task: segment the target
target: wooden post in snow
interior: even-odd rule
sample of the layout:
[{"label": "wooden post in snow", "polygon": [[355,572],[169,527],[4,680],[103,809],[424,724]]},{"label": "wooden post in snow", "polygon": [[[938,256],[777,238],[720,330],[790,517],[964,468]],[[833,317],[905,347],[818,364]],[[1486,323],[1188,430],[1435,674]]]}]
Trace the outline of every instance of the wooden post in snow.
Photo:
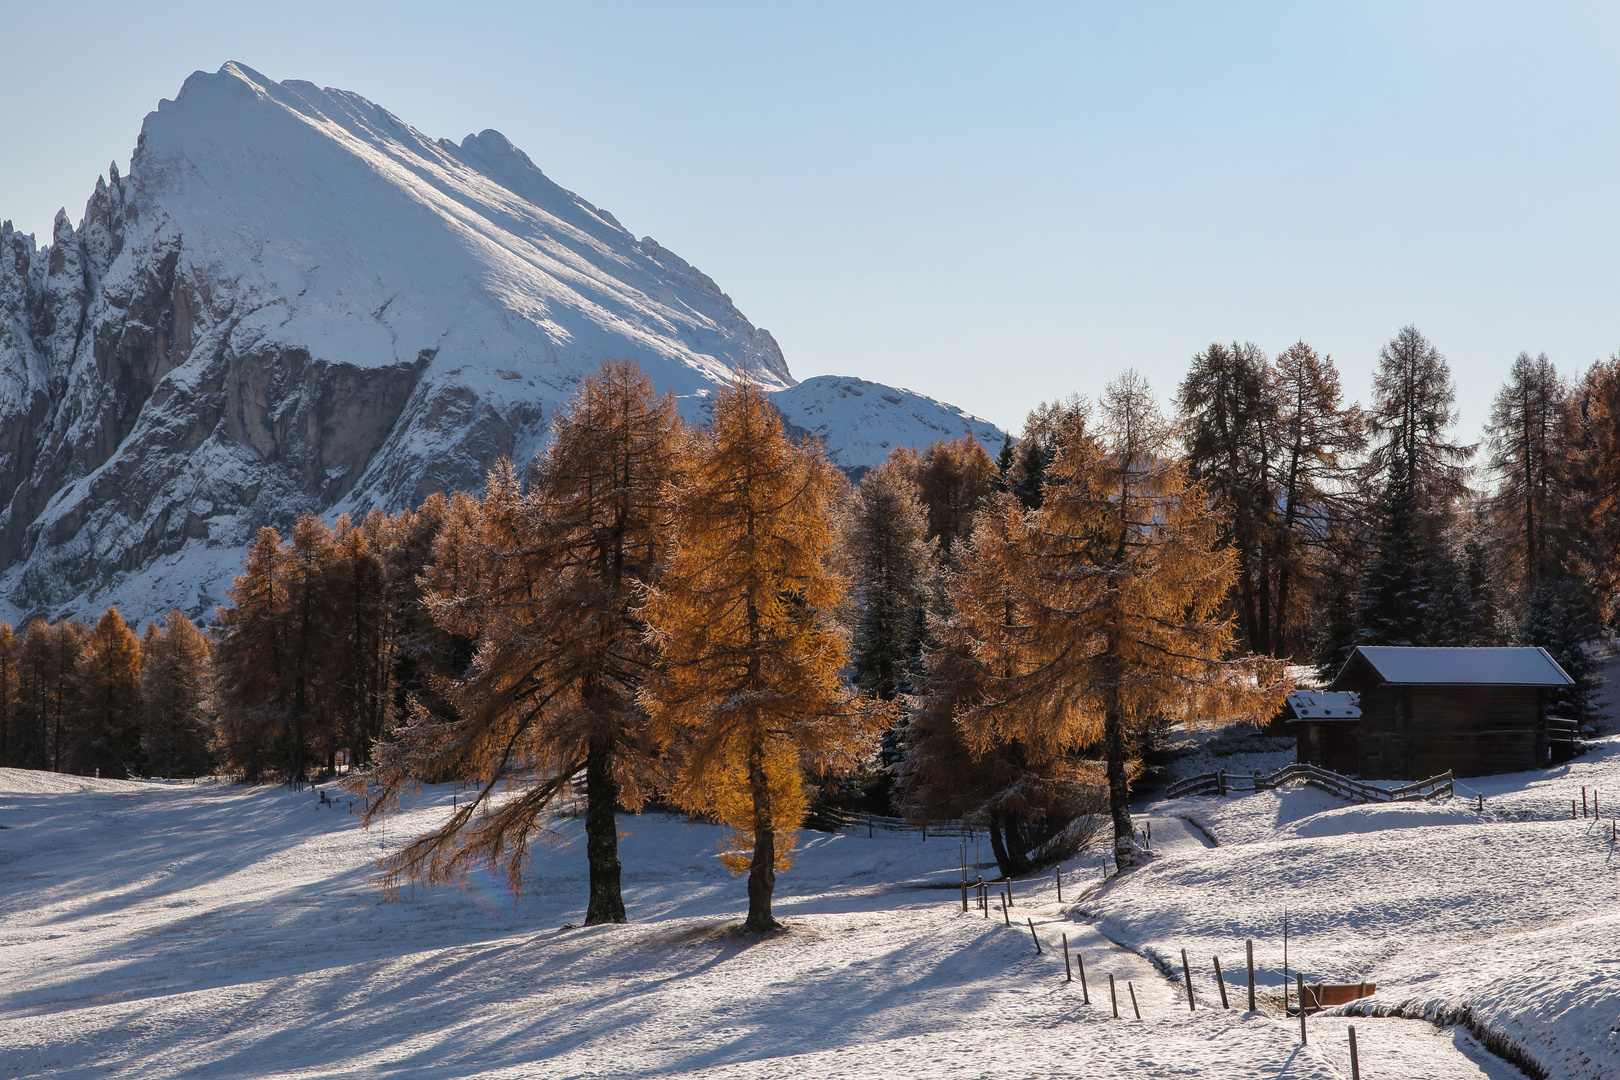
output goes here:
[{"label": "wooden post in snow", "polygon": [[1115,977],[1111,972],[1108,977],[1109,981],[1109,988],[1113,1017],[1117,1020],[1119,1016],[1118,1012],[1117,997],[1115,985]]},{"label": "wooden post in snow", "polygon": [[1223,1009],[1229,1009],[1229,1005],[1227,995],[1224,979],[1218,956],[1214,956],[1213,959],[1214,968],[1222,1006]]},{"label": "wooden post in snow", "polygon": [[1009,928],[1010,926],[1010,916],[1008,908],[1005,901],[1002,906],[1003,907],[1004,921]]},{"label": "wooden post in snow", "polygon": [[1250,1012],[1257,1011],[1253,953],[1253,943],[1251,939],[1246,941],[1247,968],[1248,980],[1248,1007]]},{"label": "wooden post in snow", "polygon": [[1351,1080],[1360,1080],[1357,1041],[1355,1025],[1351,1024],[1348,1029],[1351,1069]]},{"label": "wooden post in snow", "polygon": [[1190,1012],[1196,1009],[1189,964],[1188,966],[1187,951],[1182,948],[1181,953],[1183,962],[1184,974]]},{"label": "wooden post in snow", "polygon": [[1032,918],[1026,918],[1037,951],[1037,955],[1041,955],[1043,951],[1032,922]]},{"label": "wooden post in snow", "polygon": [[1057,895],[1057,901],[1061,904],[1062,900],[1061,867],[1055,868]]},{"label": "wooden post in snow", "polygon": [[1066,981],[1073,982],[1073,975],[1068,946],[1065,932],[1061,936],[1065,963],[1066,975]]},{"label": "wooden post in snow", "polygon": [[1298,981],[1299,1014],[1300,1020],[1301,1042],[1303,1046],[1307,1043],[1306,1020],[1303,979],[1302,974],[1295,973]]},{"label": "wooden post in snow", "polygon": [[1083,1003],[1089,1005],[1089,991],[1086,977],[1084,969],[1083,954],[1077,951],[1076,954],[1076,960],[1082,985]]},{"label": "wooden post in snow", "polygon": [[1139,1021],[1141,1020],[1140,1011],[1134,993],[1134,988],[1131,982],[1127,980],[1127,988],[1131,1001],[1135,1018]]},{"label": "wooden post in snow", "polygon": [[964,878],[961,884],[961,905],[963,914],[968,912],[968,906],[967,885]]}]

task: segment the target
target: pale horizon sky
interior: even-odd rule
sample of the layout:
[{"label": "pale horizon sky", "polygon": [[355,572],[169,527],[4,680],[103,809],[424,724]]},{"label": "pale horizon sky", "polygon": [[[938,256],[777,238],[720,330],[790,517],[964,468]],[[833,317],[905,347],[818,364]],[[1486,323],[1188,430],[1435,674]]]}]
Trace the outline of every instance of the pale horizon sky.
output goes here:
[{"label": "pale horizon sky", "polygon": [[359,92],[435,138],[498,128],[552,177],[708,272],[753,322],[778,337],[794,375],[853,374],[939,397],[1015,430],[1035,403],[1076,391],[1093,396],[1126,366],[1137,367],[1168,402],[1192,355],[1213,341],[1250,340],[1274,354],[1300,338],[1336,358],[1349,397],[1365,401],[1379,347],[1409,322],[1435,342],[1457,376],[1462,436],[1474,439],[1515,354],[1546,351],[1567,378],[1620,348],[1620,227],[1614,211],[1620,142],[1620,9],[1600,4],[877,5],[277,3],[242,10],[212,3],[0,3],[13,46],[0,73],[0,216],[46,241],[58,206],[75,220],[109,160],[125,169],[143,116],[195,71],[238,60],[276,79],[296,78]]}]

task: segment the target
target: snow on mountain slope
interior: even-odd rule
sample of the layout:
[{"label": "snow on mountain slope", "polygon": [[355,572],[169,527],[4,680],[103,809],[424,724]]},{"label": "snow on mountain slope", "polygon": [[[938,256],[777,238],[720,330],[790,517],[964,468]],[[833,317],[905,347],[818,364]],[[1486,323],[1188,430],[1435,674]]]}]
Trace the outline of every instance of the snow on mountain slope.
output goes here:
[{"label": "snow on mountain slope", "polygon": [[[773,391],[794,386],[776,341],[749,323],[711,279],[648,237],[638,240],[609,214],[555,184],[497,132],[434,141],[358,95],[295,81],[278,83],[234,62],[212,74],[198,72],[146,119],[127,178],[113,170],[98,184],[77,230],[60,214],[49,247],[0,226],[0,568],[0,595],[19,612],[91,611],[117,601],[141,618],[174,606],[200,613],[219,600],[233,563],[216,553],[241,548],[260,524],[285,524],[299,512],[400,508],[437,489],[480,486],[484,470],[502,454],[524,462],[544,441],[552,413],[603,359],[633,359],[696,415],[706,394],[744,368]],[[887,425],[918,435],[960,427],[957,411],[910,394],[897,406],[875,398],[823,432],[833,456],[867,464]]]},{"label": "snow on mountain slope", "polygon": [[979,440],[993,457],[1000,451],[1004,433],[992,424],[956,408],[914,392],[851,377],[823,376],[810,378],[772,395],[772,400],[788,422],[819,437],[834,462],[846,469],[870,468],[880,463],[895,446],[922,447],[937,441],[970,436]]}]

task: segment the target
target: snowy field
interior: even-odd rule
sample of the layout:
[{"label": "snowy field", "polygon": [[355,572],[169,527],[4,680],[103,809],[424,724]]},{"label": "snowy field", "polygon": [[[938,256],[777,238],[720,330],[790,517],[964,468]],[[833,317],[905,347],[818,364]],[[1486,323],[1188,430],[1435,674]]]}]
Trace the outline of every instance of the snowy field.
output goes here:
[{"label": "snowy field", "polygon": [[[1544,772],[1460,780],[1456,799],[1434,803],[1352,807],[1312,788],[1295,788],[1223,799],[1208,797],[1153,804],[1154,821],[1189,819],[1221,845],[1209,850],[1175,851],[1112,884],[1081,906],[1106,934],[1180,970],[1180,949],[1188,949],[1201,994],[1215,995],[1210,957],[1219,954],[1229,974],[1240,971],[1244,939],[1253,939],[1266,983],[1281,984],[1283,912],[1290,923],[1290,965],[1310,981],[1377,982],[1375,998],[1338,1011],[1383,1013],[1471,1023],[1555,1078],[1620,1077],[1620,863],[1610,814],[1620,810],[1620,737],[1607,737],[1582,758]],[[1579,807],[1582,787],[1598,797],[1604,819],[1571,817],[1571,799]]]},{"label": "snowy field", "polygon": [[[515,902],[488,878],[387,902],[372,884],[374,858],[443,814],[453,792],[434,788],[384,831],[361,832],[343,800],[325,807],[315,793],[211,784],[115,782],[0,770],[0,1076],[107,1077],[997,1077],[1348,1077],[1344,1020],[1314,1020],[1311,1044],[1299,1047],[1296,1023],[1236,1009],[1188,1011],[1178,985],[1077,918],[1075,900],[1107,911],[1106,933],[1158,948],[1217,945],[1234,958],[1233,938],[1264,935],[1269,907],[1233,878],[1219,904],[1187,905],[1180,875],[1222,865],[1237,849],[1208,849],[1173,816],[1155,815],[1161,862],[1097,890],[1086,856],[1067,866],[1064,907],[1048,877],[1016,886],[1014,919],[1033,921],[1048,951],[1037,957],[1028,926],[959,911],[957,841],[933,837],[806,834],[798,867],[779,878],[777,911],[791,931],[760,942],[738,934],[745,889],[716,862],[717,829],[655,815],[621,818],[629,926],[580,928],[585,863],[574,823],[565,823],[565,843],[539,852],[529,890]],[[1364,1077],[1516,1077],[1459,1029],[1440,1031],[1420,1020],[1358,1019]],[[1357,955],[1312,924],[1299,946],[1313,970]],[[1064,976],[1059,934],[1085,959],[1092,1004]],[[1107,975],[1117,978],[1121,1020],[1111,1018]],[[1412,973],[1411,993],[1441,993]],[[1369,965],[1405,963],[1397,948]]]}]

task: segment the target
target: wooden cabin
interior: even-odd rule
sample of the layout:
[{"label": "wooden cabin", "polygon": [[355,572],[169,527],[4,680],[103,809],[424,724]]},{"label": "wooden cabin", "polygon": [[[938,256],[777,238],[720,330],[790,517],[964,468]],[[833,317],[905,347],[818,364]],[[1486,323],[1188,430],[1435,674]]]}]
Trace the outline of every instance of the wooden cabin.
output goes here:
[{"label": "wooden cabin", "polygon": [[1450,770],[1456,776],[1472,776],[1539,769],[1550,761],[1547,703],[1550,689],[1572,685],[1572,680],[1544,649],[1523,647],[1483,648],[1437,648],[1365,646],[1356,648],[1328,690],[1356,694],[1361,716],[1349,732],[1355,743],[1355,773],[1364,779],[1421,779]]},{"label": "wooden cabin", "polygon": [[1346,691],[1297,690],[1287,695],[1280,719],[1285,729],[1297,739],[1296,760],[1348,775],[1358,774],[1360,767],[1356,733],[1361,717],[1358,694]]}]

